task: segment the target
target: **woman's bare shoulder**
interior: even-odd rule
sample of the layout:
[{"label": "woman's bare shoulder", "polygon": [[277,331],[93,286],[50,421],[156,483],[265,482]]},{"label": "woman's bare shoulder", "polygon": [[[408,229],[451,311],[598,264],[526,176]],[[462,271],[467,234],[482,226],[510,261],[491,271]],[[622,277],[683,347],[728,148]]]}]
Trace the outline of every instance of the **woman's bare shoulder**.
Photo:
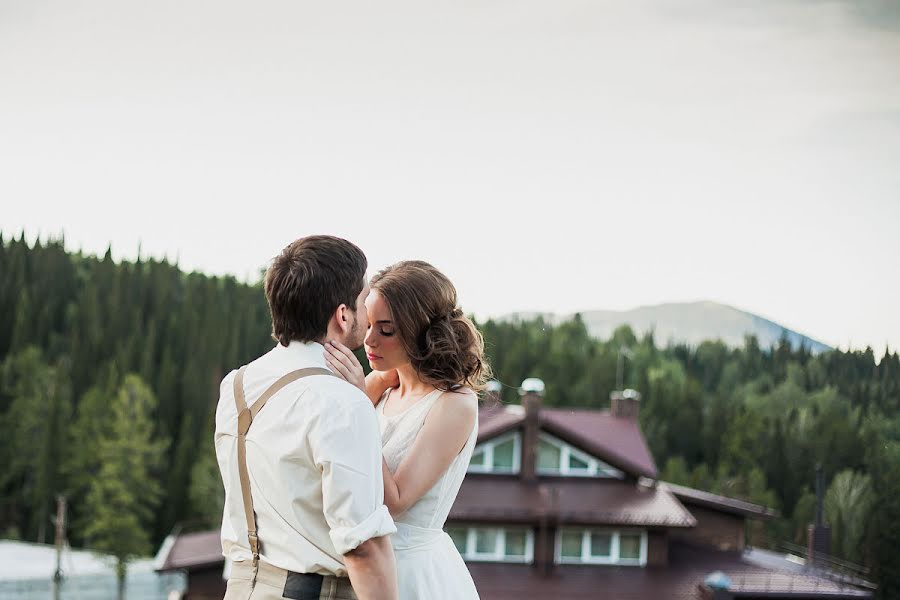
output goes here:
[{"label": "woman's bare shoulder", "polygon": [[466,417],[477,414],[478,402],[477,394],[469,388],[465,387],[461,387],[453,390],[443,392],[438,399],[437,403],[440,407],[442,412],[453,412]]}]

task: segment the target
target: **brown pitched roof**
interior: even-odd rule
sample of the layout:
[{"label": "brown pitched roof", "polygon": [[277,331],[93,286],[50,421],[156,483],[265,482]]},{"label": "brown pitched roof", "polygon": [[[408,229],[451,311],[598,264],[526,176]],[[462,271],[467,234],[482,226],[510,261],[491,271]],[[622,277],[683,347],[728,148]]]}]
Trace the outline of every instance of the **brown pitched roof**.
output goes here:
[{"label": "brown pitched roof", "polygon": [[523,598],[563,598],[567,600],[696,600],[700,598],[699,587],[707,576],[715,571],[723,571],[732,581],[731,591],[736,599],[744,597],[831,599],[872,598],[871,592],[837,582],[812,572],[795,572],[755,564],[740,553],[721,551],[673,542],[670,547],[668,567],[621,567],[590,565],[556,565],[550,577],[544,577],[531,565],[492,563],[467,563],[482,600],[519,600]]},{"label": "brown pitched roof", "polygon": [[[635,476],[656,479],[657,469],[638,424],[635,420],[613,416],[607,411],[543,408],[539,412],[540,427],[558,437],[626,472]],[[524,411],[520,405],[501,405],[482,409],[479,413],[479,442],[521,426],[525,417]]]},{"label": "brown pitched roof", "polygon": [[[163,571],[178,569],[188,569],[225,564],[221,544],[220,532],[217,530],[191,533],[184,533],[171,536],[165,541],[162,550],[161,563],[156,570]],[[166,545],[170,546],[166,552]]]},{"label": "brown pitched roof", "polygon": [[728,513],[765,520],[769,520],[778,517],[778,511],[764,506],[696,489],[669,483],[660,483],[665,486],[680,500],[687,504],[705,507]]},{"label": "brown pitched roof", "polygon": [[489,407],[480,407],[478,415],[478,436],[477,441],[480,442],[494,437],[519,426],[524,422],[524,409],[519,405],[508,405],[499,404]]},{"label": "brown pitched roof", "polygon": [[449,516],[450,520],[465,521],[531,522],[545,514],[563,523],[609,525],[635,525],[655,527],[694,527],[696,520],[667,489],[617,480],[586,478],[544,478],[540,483],[529,484],[514,476],[467,474]]},{"label": "brown pitched roof", "polygon": [[560,409],[542,409],[540,413],[542,428],[566,440],[628,473],[653,479],[657,478],[657,469],[637,420],[613,416],[607,411]]}]

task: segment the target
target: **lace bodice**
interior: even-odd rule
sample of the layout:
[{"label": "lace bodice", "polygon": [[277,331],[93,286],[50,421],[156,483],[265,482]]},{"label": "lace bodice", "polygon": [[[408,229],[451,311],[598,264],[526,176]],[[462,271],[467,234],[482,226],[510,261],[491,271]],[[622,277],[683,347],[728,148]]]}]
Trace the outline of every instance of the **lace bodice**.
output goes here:
[{"label": "lace bodice", "polygon": [[[404,513],[395,517],[395,522],[405,523],[419,527],[439,529],[443,527],[466,473],[474,448],[477,436],[477,420],[463,448],[437,482],[411,507]],[[399,414],[389,416],[383,413],[387,391],[376,408],[376,412],[381,430],[383,451],[386,462],[391,471],[395,471],[410,450],[432,407],[443,392],[435,390]]]}]

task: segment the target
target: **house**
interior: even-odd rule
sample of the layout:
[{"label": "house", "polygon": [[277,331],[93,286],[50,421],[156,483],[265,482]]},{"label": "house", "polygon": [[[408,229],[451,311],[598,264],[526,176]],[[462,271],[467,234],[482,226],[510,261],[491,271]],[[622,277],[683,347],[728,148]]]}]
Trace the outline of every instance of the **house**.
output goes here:
[{"label": "house", "polygon": [[[488,401],[479,412],[479,435],[469,469],[445,527],[463,557],[484,600],[535,598],[584,599],[610,598],[620,600],[766,598],[848,599],[872,597],[872,585],[859,579],[838,576],[819,562],[748,547],[745,537],[747,519],[772,519],[777,513],[765,507],[661,481],[638,422],[641,395],[631,390],[612,393],[609,411],[542,407],[543,382],[527,378],[520,388],[521,406]],[[188,599],[212,596],[224,590],[220,574],[222,565],[217,536],[210,533],[175,537],[161,569],[187,569],[189,578]]]},{"label": "house", "polygon": [[521,405],[490,404],[480,410],[478,442],[469,470],[445,527],[466,561],[484,600],[555,597],[569,599],[841,598],[872,598],[870,583],[837,576],[819,563],[807,568],[800,558],[748,547],[745,537],[747,519],[767,520],[776,517],[775,511],[758,505],[660,481],[656,467],[638,423],[640,395],[632,390],[612,393],[609,411],[542,408],[543,382],[527,378],[520,389]]}]

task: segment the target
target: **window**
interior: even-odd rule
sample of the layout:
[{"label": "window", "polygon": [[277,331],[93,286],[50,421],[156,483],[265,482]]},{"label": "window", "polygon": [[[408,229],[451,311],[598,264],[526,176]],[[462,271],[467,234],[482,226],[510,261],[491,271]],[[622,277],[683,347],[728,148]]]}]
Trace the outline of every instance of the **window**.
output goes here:
[{"label": "window", "polygon": [[558,446],[542,438],[539,440],[538,457],[538,462],[537,469],[542,472],[559,472],[562,453],[562,449]]},{"label": "window", "polygon": [[475,537],[475,554],[480,555],[494,555],[498,550],[499,534],[499,530],[492,528],[478,528],[474,529]]},{"label": "window", "polygon": [[583,539],[583,534],[579,531],[563,531],[561,535],[561,557],[568,559],[573,559],[580,560],[583,553],[582,547]]},{"label": "window", "polygon": [[468,470],[469,472],[484,473],[505,473],[514,474],[519,472],[520,468],[521,442],[521,434],[516,431],[479,444],[473,453]]},{"label": "window", "polygon": [[638,534],[620,534],[619,549],[619,555],[622,560],[640,561],[642,549],[642,537]]},{"label": "window", "polygon": [[467,529],[460,527],[448,527],[446,530],[460,554],[463,555],[466,553],[467,536]]},{"label": "window", "polygon": [[572,476],[605,477],[623,479],[625,473],[546,433],[540,433],[539,438],[537,468],[539,474]]},{"label": "window", "polygon": [[510,438],[503,442],[493,446],[493,456],[492,465],[495,470],[511,471],[515,463],[516,439]]},{"label": "window", "polygon": [[558,563],[567,564],[605,564],[645,566],[647,553],[647,535],[645,531],[623,531],[599,529],[583,529],[565,528],[560,530],[557,536],[556,557]]},{"label": "window", "polygon": [[524,559],[528,554],[528,538],[527,531],[523,530],[507,530],[505,533],[505,556],[511,558],[515,557]]},{"label": "window", "polygon": [[[590,477],[603,477],[624,479],[623,472],[549,434],[543,432],[539,434],[536,469],[539,474]],[[474,473],[492,473],[515,474],[520,473],[522,434],[518,430],[481,443],[474,450],[469,466],[468,471]]]},{"label": "window", "polygon": [[589,470],[589,463],[579,458],[575,454],[570,454],[569,461],[569,470],[581,470],[585,471]]},{"label": "window", "polygon": [[476,562],[507,562],[530,563],[533,559],[533,547],[534,543],[532,530],[525,527],[503,527],[465,526],[454,525],[445,528],[464,560]]},{"label": "window", "polygon": [[590,533],[590,547],[589,551],[592,558],[606,558],[608,559],[612,557],[612,534],[608,532]]}]

